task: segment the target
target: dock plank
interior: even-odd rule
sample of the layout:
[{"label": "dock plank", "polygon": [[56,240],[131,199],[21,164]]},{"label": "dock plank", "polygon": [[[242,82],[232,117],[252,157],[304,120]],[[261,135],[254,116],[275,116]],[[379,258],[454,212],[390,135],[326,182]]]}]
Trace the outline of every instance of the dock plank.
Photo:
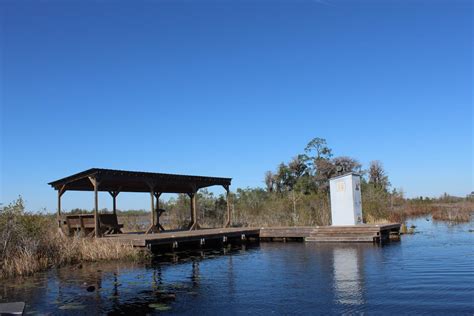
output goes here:
[{"label": "dock plank", "polygon": [[136,233],[129,233],[103,236],[104,240],[112,241],[135,246],[136,247],[144,247],[156,245],[164,245],[176,243],[197,242],[203,239],[214,240],[225,238],[239,238],[243,236],[249,237],[266,238],[301,238],[307,241],[361,242],[374,241],[384,239],[392,232],[399,232],[401,224],[396,223],[380,224],[374,225],[368,224],[349,226],[326,226],[266,227],[257,228],[251,227],[216,228],[187,231],[170,231],[150,234]]},{"label": "dock plank", "polygon": [[169,244],[175,242],[196,242],[202,239],[216,239],[226,237],[231,238],[244,236],[254,236],[258,237],[260,232],[260,228],[219,228],[217,229],[205,229],[190,231],[177,231],[147,234],[130,233],[126,234],[109,235],[103,238],[106,239],[111,240],[125,244],[131,244],[138,247],[144,247],[148,245],[152,245]]}]

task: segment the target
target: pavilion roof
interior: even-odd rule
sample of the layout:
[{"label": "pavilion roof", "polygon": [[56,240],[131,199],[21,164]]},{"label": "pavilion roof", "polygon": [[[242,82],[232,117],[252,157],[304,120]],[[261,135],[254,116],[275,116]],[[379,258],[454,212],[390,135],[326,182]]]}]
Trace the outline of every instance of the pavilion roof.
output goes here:
[{"label": "pavilion roof", "polygon": [[232,178],[228,178],[199,176],[133,171],[132,171],[92,168],[55,181],[49,183],[55,190],[80,191],[94,191],[94,187],[90,179],[94,179],[99,182],[98,191],[139,192],[150,192],[150,190],[163,193],[193,193],[202,188],[217,185],[230,186]]}]

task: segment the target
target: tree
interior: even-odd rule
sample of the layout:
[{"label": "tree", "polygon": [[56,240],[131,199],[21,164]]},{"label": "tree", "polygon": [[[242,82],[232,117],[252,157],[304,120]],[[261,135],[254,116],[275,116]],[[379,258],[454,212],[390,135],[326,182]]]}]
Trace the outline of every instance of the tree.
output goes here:
[{"label": "tree", "polygon": [[319,159],[315,161],[315,181],[317,185],[317,190],[323,192],[327,192],[329,189],[329,179],[335,174],[336,168],[336,167],[332,161],[328,159]]},{"label": "tree", "polygon": [[328,159],[333,156],[332,155],[332,150],[327,146],[327,142],[324,138],[320,138],[316,137],[318,138],[313,138],[307,145],[305,149],[305,152],[309,154],[310,153],[315,152],[316,156],[311,157],[316,160],[319,159]]},{"label": "tree", "polygon": [[268,192],[273,192],[275,188],[275,176],[271,171],[267,171],[265,174],[265,182],[266,188]]},{"label": "tree", "polygon": [[278,166],[278,170],[275,178],[276,182],[277,190],[279,192],[287,191],[291,191],[296,183],[297,179],[296,178],[293,174],[290,169],[286,164],[282,163]]},{"label": "tree", "polygon": [[355,159],[345,156],[341,156],[333,159],[333,164],[334,164],[336,168],[335,173],[333,176],[340,175],[352,172],[359,173],[361,172],[361,169],[362,165]]},{"label": "tree", "polygon": [[380,188],[385,191],[387,191],[390,186],[390,182],[381,162],[377,160],[370,162],[369,172],[368,173],[369,179],[369,183],[373,185],[375,187]]},{"label": "tree", "polygon": [[305,148],[305,153],[294,157],[288,164],[282,163],[278,167],[275,173],[268,171],[265,175],[265,183],[268,192],[278,191],[277,192],[295,191],[307,194],[318,192],[327,192],[329,189],[329,179],[333,176],[350,172],[361,172],[361,164],[355,159],[346,156],[342,156],[331,159],[332,155],[332,151],[328,146],[326,140],[322,138],[314,138],[309,142]]},{"label": "tree", "polygon": [[299,155],[296,157],[294,157],[292,161],[288,164],[288,168],[293,177],[297,179],[301,177],[308,171],[308,167],[305,162],[305,158],[303,155]]}]

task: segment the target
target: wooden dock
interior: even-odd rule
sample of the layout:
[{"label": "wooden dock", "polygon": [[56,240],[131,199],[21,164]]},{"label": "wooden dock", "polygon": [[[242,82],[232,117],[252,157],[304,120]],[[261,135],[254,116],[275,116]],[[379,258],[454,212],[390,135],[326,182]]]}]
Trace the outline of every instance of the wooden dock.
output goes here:
[{"label": "wooden dock", "polygon": [[259,237],[265,239],[283,239],[302,238],[306,241],[323,242],[374,242],[378,243],[387,241],[391,238],[398,238],[401,225],[397,223],[393,223],[389,224],[366,224],[350,226],[331,226],[301,227],[277,227],[261,228]]},{"label": "wooden dock", "polygon": [[226,243],[238,240],[240,241],[249,239],[276,240],[299,239],[310,242],[366,242],[379,243],[388,241],[393,237],[398,238],[401,224],[385,224],[375,225],[363,224],[365,225],[347,226],[282,227],[242,228],[230,228],[204,229],[188,231],[173,231],[149,234],[137,233],[131,233],[108,235],[102,238],[106,240],[111,240],[124,244],[130,244],[136,247],[151,247],[168,246],[172,248],[177,248],[183,245],[196,245],[203,246],[207,244],[218,242]]},{"label": "wooden dock", "polygon": [[219,228],[217,229],[208,229],[179,231],[175,231],[147,234],[132,233],[108,235],[102,238],[109,240],[113,240],[123,244],[131,244],[137,247],[146,247],[170,245],[175,248],[183,244],[193,244],[204,245],[209,242],[216,241],[220,241],[225,242],[238,239],[239,240],[245,240],[249,238],[258,238],[260,233],[260,228]]},{"label": "wooden dock", "polygon": [[392,238],[399,239],[399,233],[401,225],[402,224],[395,223],[389,224],[372,225],[366,224],[351,226],[319,226],[315,228],[305,240],[307,241],[324,242],[371,242],[380,243],[388,241]]}]

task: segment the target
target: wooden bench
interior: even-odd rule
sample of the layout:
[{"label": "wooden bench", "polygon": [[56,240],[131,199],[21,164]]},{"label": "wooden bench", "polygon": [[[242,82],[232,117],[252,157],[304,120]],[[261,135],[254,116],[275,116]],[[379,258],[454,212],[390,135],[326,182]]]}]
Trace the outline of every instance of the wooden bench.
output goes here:
[{"label": "wooden bench", "polygon": [[118,222],[117,215],[115,214],[100,214],[99,217],[101,232],[101,233],[106,234],[117,234],[122,233],[121,229],[123,228],[123,224],[119,224]]},{"label": "wooden bench", "polygon": [[[94,232],[95,228],[94,214],[74,214],[72,215],[67,215],[65,222],[69,235],[72,235],[77,232],[81,232],[85,235],[90,235]],[[116,214],[99,214],[99,222],[100,230],[101,234],[109,234],[122,233],[123,224],[118,224],[118,222]]]}]

